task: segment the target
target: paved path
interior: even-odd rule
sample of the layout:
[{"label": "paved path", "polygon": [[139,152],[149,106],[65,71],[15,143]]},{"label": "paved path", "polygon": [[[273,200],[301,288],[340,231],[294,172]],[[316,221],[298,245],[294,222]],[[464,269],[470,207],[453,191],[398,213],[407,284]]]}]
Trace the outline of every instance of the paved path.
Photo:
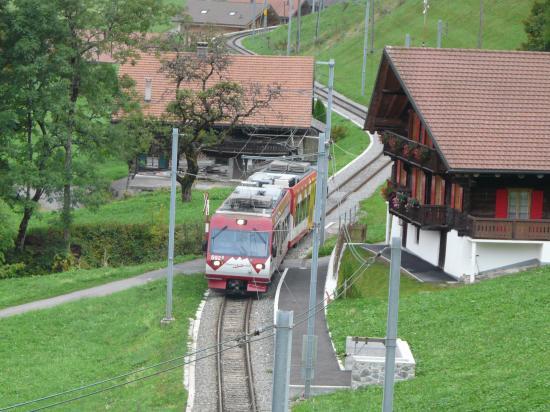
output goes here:
[{"label": "paved path", "polygon": [[[405,250],[402,250],[402,259],[401,263],[402,269],[421,282],[432,283],[445,283],[450,282],[454,283],[458,281],[440,268],[427,262],[415,255]],[[362,247],[367,250],[374,252],[378,252],[384,248],[384,245],[378,245],[364,244]],[[382,255],[382,257],[388,260],[391,258],[391,250],[387,249]]]},{"label": "paved path", "polygon": [[[149,282],[162,278],[166,276],[166,268],[161,269],[149,272],[133,277],[70,293],[54,297],[7,308],[0,310],[0,318],[2,318],[25,313],[30,311],[49,308],[85,298],[105,296],[131,288],[143,285]],[[204,258],[199,258],[194,260],[174,265],[174,274],[192,274],[204,272]]]},{"label": "paved path", "polygon": [[[293,330],[292,344],[291,371],[290,381],[292,393],[298,396],[303,390],[303,380],[301,374],[302,340],[307,331],[307,321],[299,322],[306,317],[300,315],[306,313],[308,309],[308,301],[310,278],[310,261],[289,260],[282,264],[289,269],[285,279],[285,284],[281,285],[278,309],[294,311],[294,321],[296,325]],[[317,365],[312,389],[315,394],[331,388],[349,387],[351,383],[351,372],[340,370],[332,344],[326,322],[324,309],[317,312],[315,323],[315,333],[318,337],[318,344]],[[317,297],[318,303],[323,299],[324,289],[327,272],[329,257],[319,259]]]}]

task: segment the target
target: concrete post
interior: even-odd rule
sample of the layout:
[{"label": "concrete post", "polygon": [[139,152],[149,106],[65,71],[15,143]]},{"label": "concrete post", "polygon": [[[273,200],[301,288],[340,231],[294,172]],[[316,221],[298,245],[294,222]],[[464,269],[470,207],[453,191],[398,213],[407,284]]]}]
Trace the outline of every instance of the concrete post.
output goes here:
[{"label": "concrete post", "polygon": [[288,1],[289,6],[288,23],[287,42],[287,56],[289,56],[291,51],[291,37],[292,17],[293,10],[292,7],[292,0]]},{"label": "concrete post", "polygon": [[174,258],[175,219],[176,199],[176,178],[177,170],[178,148],[179,131],[174,127],[172,137],[172,153],[171,176],[171,189],[170,202],[169,225],[168,265],[167,274],[167,290],[166,313],[164,318],[162,319],[162,323],[168,323],[174,320],[172,313],[173,274]]},{"label": "concrete post", "polygon": [[407,47],[407,48],[411,46],[411,38],[409,33],[407,33],[405,39],[405,47]]},{"label": "concrete post", "polygon": [[361,80],[361,95],[364,96],[365,94],[366,70],[367,60],[368,50],[367,52],[368,46],[368,34],[369,26],[370,6],[370,2],[371,1],[367,0],[366,5],[364,31],[363,59],[362,65]]},{"label": "concrete post", "polygon": [[385,344],[385,368],[383,398],[383,412],[391,412],[393,409],[393,395],[395,367],[395,357],[397,333],[400,276],[401,258],[401,241],[399,237],[393,237],[391,244],[391,260],[389,286],[388,313],[387,318],[387,330]]},{"label": "concrete post", "polygon": [[272,399],[272,412],[286,412],[289,408],[289,389],[291,362],[292,334],[293,320],[293,312],[278,310],[276,316],[276,329],[273,384]]}]

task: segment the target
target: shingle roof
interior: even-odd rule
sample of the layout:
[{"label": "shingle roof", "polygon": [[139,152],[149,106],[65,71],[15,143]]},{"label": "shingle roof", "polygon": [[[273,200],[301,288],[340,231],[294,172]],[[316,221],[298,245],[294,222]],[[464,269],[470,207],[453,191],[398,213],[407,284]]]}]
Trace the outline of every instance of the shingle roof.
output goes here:
[{"label": "shingle roof", "polygon": [[248,27],[256,18],[262,14],[262,7],[258,5],[254,6],[250,2],[246,3],[232,2],[220,0],[187,0],[186,11],[192,19],[194,23],[203,24],[222,25],[236,27]]},{"label": "shingle roof", "polygon": [[535,171],[550,170],[550,53],[509,51],[486,51],[478,50],[387,47],[385,52],[402,83],[435,140],[450,168],[457,169]]},{"label": "shingle roof", "polygon": [[[225,79],[241,84],[246,89],[252,85],[259,85],[264,92],[268,86],[281,85],[281,95],[270,103],[270,107],[261,109],[251,116],[243,119],[242,123],[248,125],[276,127],[307,128],[311,127],[311,111],[314,57],[300,56],[257,56],[233,55],[229,57],[231,62],[224,74]],[[161,61],[169,59],[173,55],[165,54],[159,57],[153,53],[143,54],[133,65],[130,61],[120,66],[119,75],[129,75],[136,83],[136,90],[140,96],[144,96],[145,90],[145,78],[151,79],[152,89],[152,98],[150,103],[143,102],[142,107],[145,114],[159,116],[163,114],[168,103],[175,98],[175,82],[168,78],[161,70]],[[198,82],[194,84],[188,83],[181,86],[193,89],[199,89]],[[220,79],[212,77],[211,84],[215,84]]]}]

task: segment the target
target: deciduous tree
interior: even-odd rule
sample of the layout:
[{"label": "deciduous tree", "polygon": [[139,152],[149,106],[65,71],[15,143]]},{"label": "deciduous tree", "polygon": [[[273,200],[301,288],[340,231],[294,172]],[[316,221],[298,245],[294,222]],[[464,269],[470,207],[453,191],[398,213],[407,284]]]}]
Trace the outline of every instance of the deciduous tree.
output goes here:
[{"label": "deciduous tree", "polygon": [[550,0],[536,0],[533,4],[530,16],[524,21],[525,29],[527,36],[527,42],[523,43],[523,48],[527,50],[540,51],[550,51]]},{"label": "deciduous tree", "polygon": [[191,201],[191,189],[199,171],[198,162],[198,155],[204,148],[222,143],[246,118],[252,116],[260,110],[269,108],[272,102],[281,95],[281,87],[276,84],[265,86],[253,83],[242,85],[228,79],[227,72],[232,62],[224,41],[219,39],[212,39],[208,45],[208,49],[200,53],[192,53],[176,49],[173,57],[164,61],[162,69],[168,77],[174,80],[176,88],[176,98],[167,107],[166,123],[172,123],[180,129],[179,153],[184,155],[187,165],[186,173],[177,175],[177,181],[181,185],[183,202]]}]

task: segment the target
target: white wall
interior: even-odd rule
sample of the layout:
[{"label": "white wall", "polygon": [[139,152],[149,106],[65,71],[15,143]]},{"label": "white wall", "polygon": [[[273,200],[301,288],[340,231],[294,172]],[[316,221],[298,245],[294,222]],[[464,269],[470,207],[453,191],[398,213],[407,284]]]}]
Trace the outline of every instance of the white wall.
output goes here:
[{"label": "white wall", "polygon": [[541,263],[546,264],[550,264],[550,242],[544,242],[541,248],[541,254],[540,259]]},{"label": "white wall", "polygon": [[407,235],[407,240],[406,247],[409,251],[430,263],[437,266],[439,257],[440,232],[436,231],[420,230],[419,243],[416,243],[416,228],[413,224],[408,224]]},{"label": "white wall", "polygon": [[463,237],[458,236],[458,232],[455,230],[450,230],[447,235],[446,258],[445,260],[444,271],[459,280],[463,275],[469,275],[475,272],[471,259],[471,251],[472,245],[468,238],[463,236]]},{"label": "white wall", "polygon": [[477,242],[477,265],[479,268],[479,272],[487,271],[523,262],[532,259],[540,259],[541,249],[541,243],[495,243]]}]

